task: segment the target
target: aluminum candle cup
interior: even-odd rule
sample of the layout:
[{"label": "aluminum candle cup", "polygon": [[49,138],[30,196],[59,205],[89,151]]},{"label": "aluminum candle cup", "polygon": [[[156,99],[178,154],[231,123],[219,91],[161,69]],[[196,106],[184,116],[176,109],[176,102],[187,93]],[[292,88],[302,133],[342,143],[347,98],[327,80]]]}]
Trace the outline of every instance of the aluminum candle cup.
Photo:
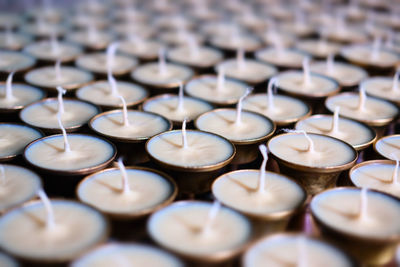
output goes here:
[{"label": "aluminum candle cup", "polygon": [[222,168],[229,164],[234,158],[236,151],[234,145],[226,139],[218,135],[211,133],[194,130],[186,130],[187,146],[184,148],[182,130],[174,130],[161,133],[149,139],[146,144],[146,150],[152,160],[174,178],[177,182],[180,193],[191,194],[195,194],[204,193],[210,191],[212,182],[220,173]]},{"label": "aluminum candle cup", "polygon": [[[364,204],[362,204],[361,195],[361,190],[355,188],[343,187],[325,191],[314,197],[310,205],[312,215],[321,232],[323,238],[331,242],[340,247],[354,257],[361,263],[367,265],[383,265],[391,261],[394,255],[400,239],[400,226],[397,222],[400,217],[400,199],[380,192],[369,190],[366,193]],[[364,208],[360,207],[365,204]]]},{"label": "aluminum candle cup", "polygon": [[284,231],[286,228],[291,217],[300,212],[304,207],[307,198],[307,194],[303,188],[294,181],[285,176],[271,172],[265,172],[265,188],[259,189],[260,170],[239,170],[224,174],[216,179],[212,186],[212,192],[216,199],[223,204],[245,215],[251,221],[253,232],[256,238],[278,231]]},{"label": "aluminum candle cup", "polygon": [[169,120],[162,116],[154,113],[134,110],[128,110],[127,113],[128,125],[125,124],[124,119],[124,115],[122,110],[114,110],[102,113],[94,117],[89,123],[89,127],[98,134],[101,135],[115,143],[118,149],[118,154],[124,158],[125,162],[131,164],[135,164],[147,162],[149,158],[145,150],[145,144],[147,140],[153,136],[172,129],[172,124]]},{"label": "aluminum candle cup", "polygon": [[[358,155],[354,148],[350,145],[340,140],[329,136],[317,134],[308,134],[309,141],[303,133],[285,133],[274,137],[269,140],[268,145],[269,150],[274,159],[278,162],[281,173],[285,174],[299,182],[306,190],[309,195],[314,195],[328,188],[335,186],[337,178],[341,172],[349,169],[355,164]],[[309,144],[312,139],[313,145]]]},{"label": "aluminum candle cup", "polygon": [[241,122],[236,122],[237,110],[235,109],[215,109],[199,116],[194,123],[196,128],[202,131],[211,132],[217,134],[226,138],[235,145],[236,150],[236,154],[231,163],[234,164],[245,164],[254,161],[258,155],[258,145],[265,142],[274,134],[276,126],[270,119],[258,113],[247,111],[241,111]]},{"label": "aluminum candle cup", "polygon": [[381,157],[392,160],[400,159],[400,135],[390,135],[382,137],[374,143],[374,149],[377,154]]},{"label": "aluminum candle cup", "polygon": [[249,221],[241,214],[228,208],[220,207],[215,214],[210,222],[210,213],[213,207],[215,213],[215,206],[208,202],[194,201],[179,201],[162,209],[151,215],[148,221],[147,226],[148,233],[155,242],[161,246],[187,260],[189,266],[197,265],[227,264],[244,249],[251,238],[252,234],[251,225]]}]

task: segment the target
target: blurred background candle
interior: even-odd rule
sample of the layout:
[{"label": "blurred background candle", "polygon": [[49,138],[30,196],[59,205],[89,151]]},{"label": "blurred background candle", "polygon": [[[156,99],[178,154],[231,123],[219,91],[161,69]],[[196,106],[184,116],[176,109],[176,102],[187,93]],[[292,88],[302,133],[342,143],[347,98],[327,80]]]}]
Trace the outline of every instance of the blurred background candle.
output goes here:
[{"label": "blurred background candle", "polygon": [[384,158],[392,160],[397,160],[395,159],[400,158],[400,135],[389,135],[381,138],[374,144],[374,148],[380,157],[384,157]]}]

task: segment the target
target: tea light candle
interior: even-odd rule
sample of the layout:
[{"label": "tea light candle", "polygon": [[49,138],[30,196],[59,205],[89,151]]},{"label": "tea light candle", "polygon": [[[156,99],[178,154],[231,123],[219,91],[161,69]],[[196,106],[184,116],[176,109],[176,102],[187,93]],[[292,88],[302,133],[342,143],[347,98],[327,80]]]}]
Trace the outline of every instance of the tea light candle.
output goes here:
[{"label": "tea light candle", "polygon": [[205,37],[204,36],[193,31],[188,31],[184,29],[180,29],[176,30],[173,30],[161,32],[158,37],[159,40],[164,43],[170,46],[177,46],[186,45],[188,36],[192,36],[196,41],[196,42],[200,44],[204,43],[205,39]]},{"label": "tea light candle", "polygon": [[0,214],[2,214],[6,211],[17,206],[22,204],[30,200],[35,198],[38,190],[42,187],[42,183],[40,177],[36,174],[28,169],[18,166],[5,164],[0,166]]},{"label": "tea light candle", "polygon": [[316,40],[312,39],[305,39],[307,40],[299,41],[296,45],[297,49],[298,49],[318,58],[325,58],[329,56],[330,55],[335,55],[339,53],[341,48],[341,45],[337,43],[333,42],[327,41],[323,39]]},{"label": "tea light candle", "polygon": [[75,261],[70,265],[73,267],[88,267],[93,266],[104,267],[121,263],[139,267],[155,266],[164,267],[183,267],[184,265],[178,258],[166,252],[155,247],[152,247],[147,245],[131,243],[108,243],[88,253]]},{"label": "tea light candle", "polygon": [[42,133],[35,129],[25,125],[13,123],[0,123],[0,161],[5,161],[10,160],[14,158],[22,153],[26,145],[35,140],[44,137]]},{"label": "tea light candle", "polygon": [[87,30],[77,30],[66,33],[65,38],[67,41],[81,45],[86,47],[90,49],[99,50],[105,49],[116,37],[112,32],[98,30],[94,27],[88,26]]},{"label": "tea light candle", "polygon": [[338,249],[322,241],[298,234],[275,234],[264,238],[249,248],[244,255],[243,260],[243,266],[247,267],[272,266],[283,266],[290,265],[315,267],[325,265],[323,266],[332,267],[339,266],[348,267],[353,266],[353,263],[348,256]]},{"label": "tea light candle", "polygon": [[185,202],[178,202],[156,212],[149,218],[147,226],[148,231],[152,239],[162,246],[178,254],[188,258],[204,262],[220,261],[235,254],[241,250],[251,237],[251,228],[247,219],[238,213],[230,209],[221,206],[218,202],[214,204],[197,201],[187,201]]},{"label": "tea light candle", "polygon": [[112,24],[113,28],[113,30],[117,35],[122,36],[129,36],[133,35],[138,36],[144,39],[149,39],[153,37],[156,33],[156,29],[153,27],[147,24],[139,23],[132,23],[128,21],[122,21],[124,22],[119,22]]},{"label": "tea light candle", "polygon": [[78,186],[77,191],[77,196],[80,201],[93,207],[113,217],[120,218],[137,218],[145,216],[171,203],[176,196],[177,192],[176,185],[171,178],[161,173],[150,169],[142,168],[124,167],[121,158],[118,162],[119,169],[114,168],[104,170],[86,177]]},{"label": "tea light candle", "polygon": [[400,85],[399,81],[400,69],[395,74],[393,78],[387,77],[375,76],[377,77],[371,77],[363,81],[360,86],[364,88],[367,94],[375,97],[384,99],[390,101],[394,103],[398,106],[400,106]]},{"label": "tea light candle", "polygon": [[39,60],[48,61],[55,61],[60,60],[63,62],[73,61],[76,58],[83,52],[81,47],[77,45],[71,43],[63,42],[59,42],[54,34],[49,41],[42,41],[31,43],[24,47],[23,52],[29,54]]},{"label": "tea light candle", "polygon": [[177,63],[187,65],[196,68],[203,68],[201,69],[209,68],[215,65],[222,60],[223,56],[221,52],[215,49],[203,46],[199,46],[192,37],[188,45],[175,48],[171,49],[168,53],[168,59],[172,61]]},{"label": "tea light candle", "polygon": [[260,50],[255,53],[255,57],[256,59],[276,66],[282,68],[301,68],[304,59],[308,55],[298,50],[291,49],[287,48],[281,48],[277,47],[275,48],[268,48]]},{"label": "tea light candle", "polygon": [[121,53],[129,55],[134,56],[142,60],[146,60],[148,61],[157,59],[159,50],[162,46],[161,42],[154,40],[149,40],[141,38],[142,37],[132,35],[128,37],[128,39],[120,42],[118,49]]},{"label": "tea light candle", "polygon": [[40,190],[38,194],[41,198],[41,201],[32,202],[9,212],[0,218],[0,247],[6,252],[28,261],[40,263],[41,262],[62,263],[71,260],[105,240],[108,234],[108,224],[104,217],[97,211],[87,206],[77,202],[65,200],[49,200],[43,191]]},{"label": "tea light candle", "polygon": [[27,70],[34,66],[36,64],[36,60],[33,57],[20,52],[6,51],[0,51],[0,72],[10,73],[11,72],[22,72]]},{"label": "tea light candle", "polygon": [[212,46],[225,50],[236,51],[240,48],[247,52],[254,52],[262,47],[262,42],[255,36],[248,34],[240,33],[234,31],[227,37],[226,34],[213,36],[209,41]]},{"label": "tea light candle", "polygon": [[0,47],[1,49],[12,50],[19,50],[29,43],[33,40],[32,36],[31,36],[27,34],[12,32],[11,29],[6,29],[5,31],[0,33]]},{"label": "tea light candle", "polygon": [[20,26],[20,30],[24,33],[26,33],[32,35],[39,38],[52,36],[52,34],[57,34],[55,35],[59,36],[63,35],[68,29],[68,26],[63,24],[56,24],[44,21],[43,18],[37,18],[35,23],[26,23]]},{"label": "tea light candle", "polygon": [[377,153],[381,156],[388,159],[395,160],[400,157],[400,135],[395,134],[397,135],[391,135],[385,136],[381,138],[374,144],[374,148]]},{"label": "tea light candle", "polygon": [[295,36],[292,34],[285,32],[276,30],[275,22],[271,22],[273,21],[271,19],[269,23],[271,28],[266,31],[266,32],[260,35],[262,39],[267,45],[274,46],[279,49],[292,47],[297,41]]}]

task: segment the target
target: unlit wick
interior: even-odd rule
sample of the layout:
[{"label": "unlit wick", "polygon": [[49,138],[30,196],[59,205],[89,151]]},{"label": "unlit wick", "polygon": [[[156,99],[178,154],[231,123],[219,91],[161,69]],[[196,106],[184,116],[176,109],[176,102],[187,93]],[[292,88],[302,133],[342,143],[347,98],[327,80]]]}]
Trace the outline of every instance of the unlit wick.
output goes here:
[{"label": "unlit wick", "polygon": [[209,212],[208,213],[206,221],[202,229],[202,234],[206,236],[207,236],[212,228],[213,224],[218,213],[221,207],[221,203],[220,202],[215,200]]},{"label": "unlit wick", "polygon": [[161,47],[158,52],[158,65],[159,75],[161,76],[165,76],[167,73],[166,63],[165,54],[165,48],[163,47]]},{"label": "unlit wick", "polygon": [[220,91],[224,89],[225,87],[225,72],[223,64],[222,66],[221,64],[218,68],[217,85],[217,90]]},{"label": "unlit wick", "polygon": [[110,94],[115,97],[118,97],[119,94],[118,89],[117,83],[115,78],[113,76],[111,69],[108,69],[107,74],[108,82],[110,86],[111,89]]},{"label": "unlit wick", "polygon": [[329,54],[327,58],[326,65],[327,73],[332,74],[334,71],[334,63],[335,65],[334,58],[334,54]]},{"label": "unlit wick", "polygon": [[365,107],[366,98],[367,98],[364,86],[362,86],[362,83],[359,87],[359,101],[357,109],[360,111],[363,111]]},{"label": "unlit wick", "polygon": [[277,86],[278,80],[276,77],[272,77],[274,78],[271,78],[268,84],[267,89],[267,93],[268,107],[266,107],[270,110],[273,110],[275,108],[274,103],[274,95],[273,90],[274,86]]},{"label": "unlit wick", "polygon": [[126,169],[123,163],[122,157],[121,156],[118,160],[118,167],[121,173],[122,179],[122,193],[125,194],[125,195],[130,193],[131,191],[128,179],[128,175],[127,174]]},{"label": "unlit wick", "polygon": [[186,132],[186,117],[183,121],[182,126],[182,148],[185,149],[188,147],[187,137]]},{"label": "unlit wick", "polygon": [[47,230],[50,230],[54,228],[55,224],[54,212],[50,201],[47,195],[44,191],[43,189],[39,189],[37,193],[37,194],[39,197],[45,208],[46,212],[46,223],[45,225]]},{"label": "unlit wick", "polygon": [[363,187],[361,188],[360,197],[360,204],[359,219],[364,221],[367,219],[368,215],[367,213],[368,201],[367,197],[368,189],[367,187]]},{"label": "unlit wick", "polygon": [[238,69],[242,71],[244,70],[246,66],[245,59],[245,53],[243,48],[241,46],[237,51],[236,58],[236,62]]},{"label": "unlit wick", "polygon": [[315,152],[314,143],[310,137],[307,133],[306,131],[302,130],[283,129],[283,131],[290,133],[299,133],[303,134],[307,141],[308,141],[309,145],[307,149],[303,152],[308,152],[312,153]]},{"label": "unlit wick", "polygon": [[56,88],[58,92],[57,98],[58,102],[58,113],[61,115],[63,115],[65,111],[64,106],[63,100],[63,96],[66,92],[66,90],[60,86],[57,86]]},{"label": "unlit wick", "polygon": [[59,44],[55,30],[52,30],[51,33],[50,37],[51,53],[54,55],[56,55],[60,54],[60,48]]},{"label": "unlit wick", "polygon": [[398,92],[399,90],[399,85],[398,87],[400,73],[400,69],[396,69],[398,70],[396,72],[393,79],[392,90],[394,92]]},{"label": "unlit wick", "polygon": [[259,194],[263,194],[265,191],[266,170],[266,166],[268,159],[267,151],[267,147],[263,144],[262,143],[259,147],[259,149],[262,155],[263,159],[260,169],[259,179],[257,191]]},{"label": "unlit wick", "polygon": [[128,126],[130,125],[129,123],[128,116],[127,105],[125,100],[123,96],[122,95],[118,95],[118,97],[121,101],[123,106],[123,124],[124,126]]},{"label": "unlit wick", "polygon": [[12,90],[12,84],[13,76],[15,72],[11,72],[8,76],[6,81],[5,94],[5,99],[9,101],[13,99],[14,99],[13,93]]},{"label": "unlit wick", "polygon": [[302,62],[303,72],[303,83],[305,86],[309,86],[311,83],[310,69],[309,65],[309,61],[310,61],[309,57],[305,57]]},{"label": "unlit wick", "polygon": [[114,62],[116,51],[119,46],[119,42],[112,42],[107,48],[106,54],[107,58],[107,69],[108,73],[112,72],[112,69],[114,65]]},{"label": "unlit wick", "polygon": [[240,125],[242,122],[241,116],[242,112],[242,103],[245,98],[251,93],[252,89],[253,88],[247,88],[245,93],[241,96],[237,104],[236,113],[236,118],[235,123],[236,125]]},{"label": "unlit wick", "polygon": [[381,48],[382,40],[380,37],[375,37],[374,41],[373,42],[371,56],[371,60],[374,61],[378,60],[380,56],[380,52]]},{"label": "unlit wick", "polygon": [[394,171],[392,177],[392,184],[399,184],[400,180],[399,182],[398,175],[399,164],[399,160],[394,152],[393,154],[392,152],[392,157],[395,159],[396,163]]},{"label": "unlit wick", "polygon": [[59,58],[56,62],[55,67],[55,72],[56,80],[60,81],[62,79],[61,70],[61,61]]},{"label": "unlit wick", "polygon": [[60,130],[61,129],[64,141],[64,153],[69,153],[71,151],[70,146],[68,140],[66,131],[62,123],[61,118],[61,114],[59,111],[57,114],[57,118],[59,126]]},{"label": "unlit wick", "polygon": [[330,132],[332,133],[336,133],[339,132],[339,118],[340,106],[336,106],[335,109],[333,116],[332,124]]},{"label": "unlit wick", "polygon": [[200,55],[199,51],[199,47],[197,41],[193,35],[191,34],[187,34],[186,38],[190,53],[190,57],[193,58],[198,58]]},{"label": "unlit wick", "polygon": [[182,112],[184,109],[184,99],[183,94],[184,96],[183,89],[183,85],[182,81],[179,81],[179,87],[178,100],[177,111]]}]

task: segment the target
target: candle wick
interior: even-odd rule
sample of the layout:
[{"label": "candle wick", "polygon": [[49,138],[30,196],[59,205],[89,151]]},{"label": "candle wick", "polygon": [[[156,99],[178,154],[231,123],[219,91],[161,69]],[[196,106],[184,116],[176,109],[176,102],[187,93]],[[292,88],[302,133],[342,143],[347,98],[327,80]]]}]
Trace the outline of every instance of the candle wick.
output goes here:
[{"label": "candle wick", "polygon": [[114,64],[115,57],[116,51],[119,46],[119,42],[112,42],[107,48],[106,54],[107,58],[107,71],[112,73],[112,71]]},{"label": "candle wick", "polygon": [[11,23],[7,23],[6,25],[5,32],[5,42],[7,45],[11,45],[13,40],[12,28]]},{"label": "candle wick", "polygon": [[363,84],[360,84],[359,89],[359,103],[357,108],[359,111],[363,111],[365,107],[366,98],[367,98],[364,86]]},{"label": "candle wick", "polygon": [[165,76],[167,73],[166,63],[165,48],[163,47],[161,47],[158,52],[158,58],[159,56],[158,63],[159,75],[161,76]]},{"label": "candle wick", "polygon": [[265,145],[263,144],[259,146],[259,149],[263,157],[263,160],[260,168],[260,172],[258,186],[257,190],[258,194],[262,194],[265,192],[266,166],[268,160],[267,149]]},{"label": "candle wick", "polygon": [[368,203],[367,192],[368,194],[368,189],[367,187],[363,187],[361,188],[360,201],[360,207],[359,216],[360,220],[366,220],[368,216],[367,211]]},{"label": "candle wick", "polygon": [[47,216],[46,219],[46,228],[49,230],[53,229],[55,225],[55,221],[53,208],[49,199],[47,195],[44,191],[43,189],[39,189],[37,193],[45,208]]},{"label": "candle wick", "polygon": [[303,68],[303,83],[305,86],[309,86],[311,84],[311,80],[309,64],[309,57],[305,57],[303,60],[302,64]]},{"label": "candle wick", "polygon": [[328,73],[331,74],[334,72],[334,63],[335,65],[334,58],[334,54],[329,54],[327,58],[326,64],[326,68]]},{"label": "candle wick", "polygon": [[335,109],[333,116],[332,124],[330,132],[332,133],[336,133],[339,132],[339,118],[340,106],[336,106]]},{"label": "candle wick", "polygon": [[111,68],[108,68],[107,73],[108,82],[110,86],[111,90],[111,95],[115,97],[119,97],[117,96],[119,95],[118,88],[116,80],[113,76]]},{"label": "candle wick", "polygon": [[89,20],[89,23],[87,27],[87,33],[89,42],[94,43],[98,38],[98,34],[97,29],[94,23],[91,22],[91,20]]},{"label": "candle wick", "polygon": [[215,200],[208,213],[207,217],[206,222],[205,222],[201,232],[203,235],[207,235],[212,227],[216,217],[221,207],[221,203],[220,202]]},{"label": "candle wick", "polygon": [[399,163],[399,159],[397,157],[395,153],[393,153],[391,154],[392,158],[394,158],[396,162],[395,168],[392,176],[392,183],[395,184],[399,184],[400,180],[399,182],[398,175]]},{"label": "candle wick", "polygon": [[65,153],[69,153],[71,151],[69,142],[68,141],[67,134],[65,129],[62,123],[61,118],[61,114],[59,111],[57,114],[57,118],[60,129],[61,129],[64,141],[64,151]]},{"label": "candle wick", "polygon": [[15,72],[11,72],[8,76],[6,81],[6,85],[5,90],[6,88],[5,94],[5,98],[6,100],[10,100],[14,99],[14,98],[12,90],[12,84],[13,76]]},{"label": "candle wick", "polygon": [[51,32],[50,38],[51,52],[54,55],[59,55],[60,53],[60,47],[55,29],[54,28]]},{"label": "candle wick", "polygon": [[240,98],[237,104],[236,113],[236,118],[235,123],[236,125],[240,125],[242,122],[241,116],[242,112],[242,103],[245,98],[251,93],[252,89],[253,88],[247,88],[245,92]]},{"label": "candle wick", "polygon": [[188,146],[186,131],[186,117],[183,121],[182,126],[182,145],[183,149],[186,149]]},{"label": "candle wick", "polygon": [[61,60],[59,59],[57,59],[55,66],[55,72],[56,80],[59,81],[62,79],[61,70]]},{"label": "candle wick", "polygon": [[0,165],[0,173],[1,183],[4,187],[5,186],[7,182],[6,179],[5,170],[3,165]]},{"label": "candle wick", "polygon": [[194,36],[190,34],[188,34],[187,33],[186,38],[189,48],[190,54],[190,58],[198,58],[200,54],[199,53],[199,47],[197,42]]},{"label": "candle wick", "polygon": [[274,103],[274,98],[273,89],[278,83],[278,79],[276,77],[272,77],[274,78],[271,78],[268,84],[267,91],[268,108],[269,110],[273,110],[275,108]]},{"label": "candle wick", "polygon": [[380,54],[382,39],[379,37],[375,37],[375,38],[373,42],[372,48],[371,59],[372,61],[376,61],[380,58]]},{"label": "candle wick", "polygon": [[220,91],[222,91],[225,87],[225,72],[223,64],[222,66],[221,64],[218,68],[217,86],[217,90]]},{"label": "candle wick", "polygon": [[124,167],[123,161],[121,156],[118,160],[118,167],[121,173],[122,177],[122,181],[123,185],[122,192],[123,194],[127,194],[131,192],[131,189],[129,183],[128,177],[125,166]]},{"label": "candle wick", "polygon": [[142,51],[144,48],[144,41],[140,38],[134,34],[130,34],[129,37],[129,41],[133,43],[135,47],[136,48],[140,51]]},{"label": "candle wick", "polygon": [[178,102],[177,111],[180,112],[182,112],[184,109],[184,100],[183,85],[182,81],[179,81],[179,85]]},{"label": "candle wick", "polygon": [[236,59],[236,63],[239,70],[243,71],[244,70],[246,66],[245,57],[244,49],[241,46],[237,51]]},{"label": "candle wick", "polygon": [[300,267],[307,267],[308,265],[307,245],[307,242],[306,237],[302,236],[299,236],[297,240],[298,254],[298,259],[297,266]]},{"label": "candle wick", "polygon": [[399,90],[399,83],[400,69],[398,69],[395,74],[393,79],[392,90],[394,92],[398,92]]},{"label": "candle wick", "polygon": [[66,90],[60,86],[57,86],[56,88],[58,92],[58,97],[57,95],[58,103],[58,113],[62,115],[65,112],[63,100],[63,96],[66,92]]},{"label": "candle wick", "polygon": [[128,126],[130,125],[128,117],[127,105],[125,100],[123,96],[122,95],[118,95],[118,97],[121,101],[123,106],[123,124],[124,126]]}]

